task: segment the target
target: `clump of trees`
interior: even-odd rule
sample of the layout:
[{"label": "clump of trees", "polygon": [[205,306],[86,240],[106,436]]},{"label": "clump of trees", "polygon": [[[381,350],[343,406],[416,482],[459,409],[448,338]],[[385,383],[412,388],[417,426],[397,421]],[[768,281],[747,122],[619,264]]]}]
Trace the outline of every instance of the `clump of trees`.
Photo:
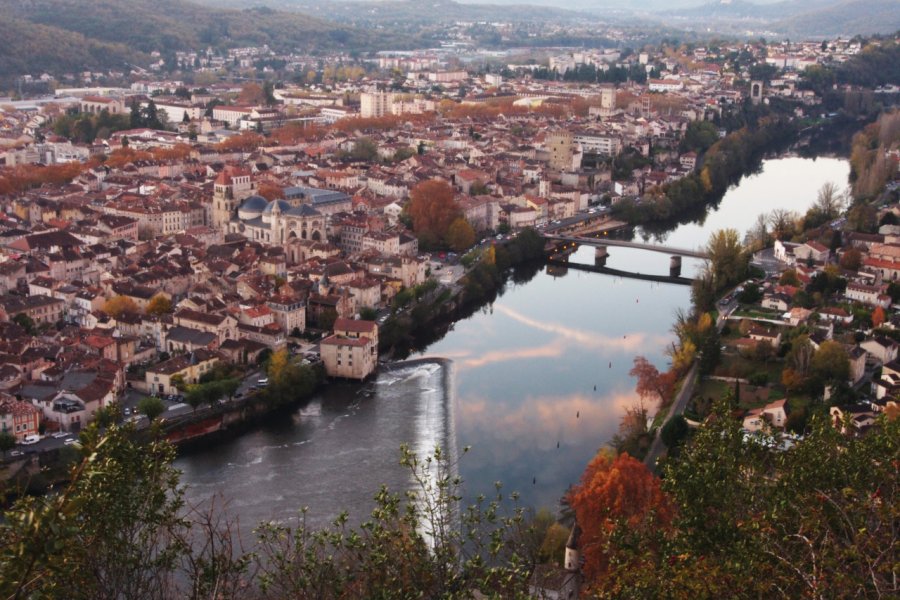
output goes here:
[{"label": "clump of trees", "polygon": [[716,403],[713,417],[698,429],[676,459],[669,460],[659,481],[631,458],[599,456],[588,466],[574,501],[579,524],[595,543],[584,546],[586,572],[591,593],[598,598],[704,597],[758,598],[763,597],[890,597],[899,593],[895,552],[897,541],[898,472],[896,463],[900,455],[900,420],[882,417],[877,428],[864,437],[845,437],[825,417],[814,419],[806,438],[789,451],[774,451],[766,440],[747,439],[726,401]]},{"label": "clump of trees", "polygon": [[103,311],[114,318],[118,318],[124,314],[136,314],[140,312],[138,305],[129,296],[118,295],[111,298],[104,303]]},{"label": "clump of trees", "polygon": [[53,124],[53,133],[65,137],[74,142],[84,144],[91,143],[96,139],[108,139],[113,132],[131,129],[131,121],[128,115],[111,115],[108,110],[104,110],[97,114],[72,112],[59,117]]},{"label": "clump of trees", "polygon": [[893,178],[897,170],[897,162],[889,158],[887,153],[900,139],[900,110],[895,110],[881,114],[876,122],[868,126],[861,132],[854,136],[851,155],[851,176],[853,197],[858,201],[873,200],[884,190],[885,184]]},{"label": "clump of trees", "polygon": [[283,405],[311,395],[321,379],[321,373],[314,367],[302,364],[289,354],[287,349],[283,348],[272,353],[269,358],[267,367],[268,385],[263,392],[264,398],[273,405]]},{"label": "clump of trees", "polygon": [[[765,152],[789,142],[795,137],[797,129],[795,124],[786,118],[778,117],[763,117],[755,127],[746,126],[713,143],[704,154],[701,170],[656,190],[639,200],[627,199],[618,202],[613,208],[613,215],[634,224],[670,221],[720,199],[731,184],[736,182],[760,161]],[[703,145],[707,140],[702,129],[691,133],[692,143]]]},{"label": "clump of trees", "polygon": [[60,185],[69,183],[87,168],[83,163],[74,162],[54,165],[24,165],[0,169],[0,196],[6,196],[20,193],[45,184]]},{"label": "clump of trees", "polygon": [[132,429],[110,425],[103,431],[93,424],[80,435],[81,458],[71,470],[71,481],[59,494],[19,499],[0,523],[0,594],[5,598],[135,598],[164,600],[172,598],[259,599],[303,598],[329,600],[352,598],[459,598],[479,593],[488,597],[526,597],[529,577],[541,559],[544,543],[551,547],[568,532],[558,531],[548,537],[552,519],[532,519],[523,508],[508,504],[498,483],[497,495],[461,509],[460,481],[455,460],[439,448],[430,456],[419,457],[402,447],[400,463],[408,469],[413,486],[405,495],[374,489],[374,510],[359,526],[350,526],[348,514],[340,514],[329,528],[312,529],[302,517],[296,525],[261,524],[253,540],[242,543],[236,529],[236,520],[217,502],[197,507],[186,504],[174,461],[174,447],[156,437],[141,445],[132,440]]},{"label": "clump of trees", "polygon": [[459,251],[471,246],[474,241],[474,231],[471,226],[464,218],[461,210],[455,199],[455,193],[450,184],[442,180],[432,179],[417,184],[410,193],[410,201],[406,210],[412,221],[413,229],[419,239],[420,247],[433,248],[443,245],[448,245]]}]

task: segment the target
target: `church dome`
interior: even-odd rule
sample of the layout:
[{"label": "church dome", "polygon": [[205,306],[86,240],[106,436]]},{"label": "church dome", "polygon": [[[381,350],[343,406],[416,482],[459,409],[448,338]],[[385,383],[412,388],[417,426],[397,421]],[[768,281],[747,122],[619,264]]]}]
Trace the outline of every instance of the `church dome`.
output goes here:
[{"label": "church dome", "polygon": [[266,199],[258,195],[252,195],[245,199],[239,208],[240,211],[246,213],[254,213],[259,214],[263,212],[267,206],[268,202]]},{"label": "church dome", "polygon": [[281,199],[279,199],[269,202],[263,211],[263,214],[271,214],[274,210],[277,205],[279,211],[283,213],[291,209],[291,205],[285,200]]},{"label": "church dome", "polygon": [[244,210],[252,212],[261,212],[266,209],[266,205],[270,202],[261,196],[249,196],[241,205],[241,210]]}]

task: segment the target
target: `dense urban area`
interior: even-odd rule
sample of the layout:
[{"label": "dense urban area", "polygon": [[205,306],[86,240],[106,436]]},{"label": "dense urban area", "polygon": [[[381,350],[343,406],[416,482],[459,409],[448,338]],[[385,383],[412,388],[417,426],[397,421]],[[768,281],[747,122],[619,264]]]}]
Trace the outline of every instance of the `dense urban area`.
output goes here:
[{"label": "dense urban area", "polygon": [[[59,24],[51,2],[39,2],[0,26],[8,40],[20,22],[22,46],[0,65],[0,262],[0,474],[6,510],[0,528],[0,593],[5,598],[887,598],[900,596],[900,355],[900,38],[896,34],[767,40],[759,36],[648,35],[631,26],[586,27],[573,17],[544,26],[479,19],[403,28],[376,42],[382,20],[303,21],[309,48],[283,42],[298,15],[255,8],[246,21],[212,20],[197,32],[175,21],[137,43],[99,37],[84,24],[57,37],[70,53],[42,48]],[[173,461],[179,449],[224,443],[271,415],[285,415],[335,382],[368,382],[494,301],[521,268],[567,268],[577,247],[595,247],[595,264],[580,267],[606,273],[606,251],[617,244],[672,254],[671,271],[654,279],[691,285],[691,305],[675,315],[665,366],[635,355],[632,371],[639,401],[625,410],[615,438],[595,440],[600,450],[555,508],[520,507],[505,489],[470,507],[448,449],[420,457],[405,445],[400,456],[414,489],[353,491],[375,498],[376,509],[359,527],[341,517],[328,529],[260,523],[253,540],[241,539],[227,507],[187,505]],[[849,187],[826,184],[806,213],[784,207],[684,248],[666,248],[665,231],[715,209],[730,186],[758,170],[763,158],[787,155],[849,157]],[[254,27],[268,28],[264,43],[228,45],[218,27],[245,41]],[[95,23],[117,23],[115,9],[100,1]],[[703,260],[698,273],[682,273],[682,257]]]}]

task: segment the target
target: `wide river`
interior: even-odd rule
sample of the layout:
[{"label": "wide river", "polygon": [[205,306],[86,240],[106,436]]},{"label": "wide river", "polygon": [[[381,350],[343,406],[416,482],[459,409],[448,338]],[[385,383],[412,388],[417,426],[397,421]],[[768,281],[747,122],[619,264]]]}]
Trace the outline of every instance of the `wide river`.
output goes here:
[{"label": "wide river", "polygon": [[[232,440],[178,458],[187,499],[198,503],[220,495],[239,519],[246,535],[258,521],[294,522],[301,507],[309,507],[308,521],[321,526],[345,509],[358,521],[372,508],[372,497],[382,483],[399,492],[409,488],[410,476],[398,463],[400,443],[407,443],[422,455],[437,444],[454,452],[472,446],[459,462],[466,498],[492,493],[495,481],[502,481],[505,491],[520,491],[523,505],[555,509],[568,486],[577,481],[588,460],[614,435],[623,411],[637,400],[628,372],[636,355],[643,355],[663,369],[665,347],[674,339],[670,329],[676,309],[690,307],[688,286],[654,283],[574,270],[560,272],[544,268],[526,283],[510,284],[493,305],[456,324],[449,333],[417,356],[451,359],[448,367],[432,361],[395,366],[367,385],[333,385],[290,416],[268,422]],[[761,171],[729,189],[716,211],[710,211],[704,222],[683,225],[664,236],[664,243],[679,247],[701,247],[715,230],[731,226],[744,234],[759,214],[783,207],[805,213],[826,181],[845,188],[850,168],[845,160],[784,158],[764,162]],[[668,274],[668,255],[611,247],[608,267],[642,273]],[[571,261],[593,264],[593,249],[581,248]],[[699,264],[685,260],[684,275],[691,276]]]}]

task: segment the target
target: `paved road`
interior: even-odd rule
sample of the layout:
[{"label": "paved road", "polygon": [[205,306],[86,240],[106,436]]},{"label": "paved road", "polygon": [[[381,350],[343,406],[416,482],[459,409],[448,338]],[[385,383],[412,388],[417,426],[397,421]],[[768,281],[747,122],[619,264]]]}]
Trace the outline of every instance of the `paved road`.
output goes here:
[{"label": "paved road", "polygon": [[[685,378],[681,389],[675,399],[670,406],[663,425],[675,416],[683,413],[686,407],[687,403],[691,397],[698,378],[699,366],[699,362],[696,360]],[[656,462],[666,447],[661,438],[662,425],[660,426],[649,449],[645,458],[645,463],[652,471],[656,471]]]},{"label": "paved road", "polygon": [[[683,413],[692,395],[698,379],[699,369],[699,361],[695,361],[685,378],[681,389],[670,406],[663,425],[675,416]],[[661,438],[662,425],[660,426],[648,451],[644,461],[648,468],[655,472],[656,468],[656,462],[666,447]],[[719,303],[720,315],[716,326],[720,333],[729,315],[737,306],[737,302],[732,299],[728,304]]]}]

